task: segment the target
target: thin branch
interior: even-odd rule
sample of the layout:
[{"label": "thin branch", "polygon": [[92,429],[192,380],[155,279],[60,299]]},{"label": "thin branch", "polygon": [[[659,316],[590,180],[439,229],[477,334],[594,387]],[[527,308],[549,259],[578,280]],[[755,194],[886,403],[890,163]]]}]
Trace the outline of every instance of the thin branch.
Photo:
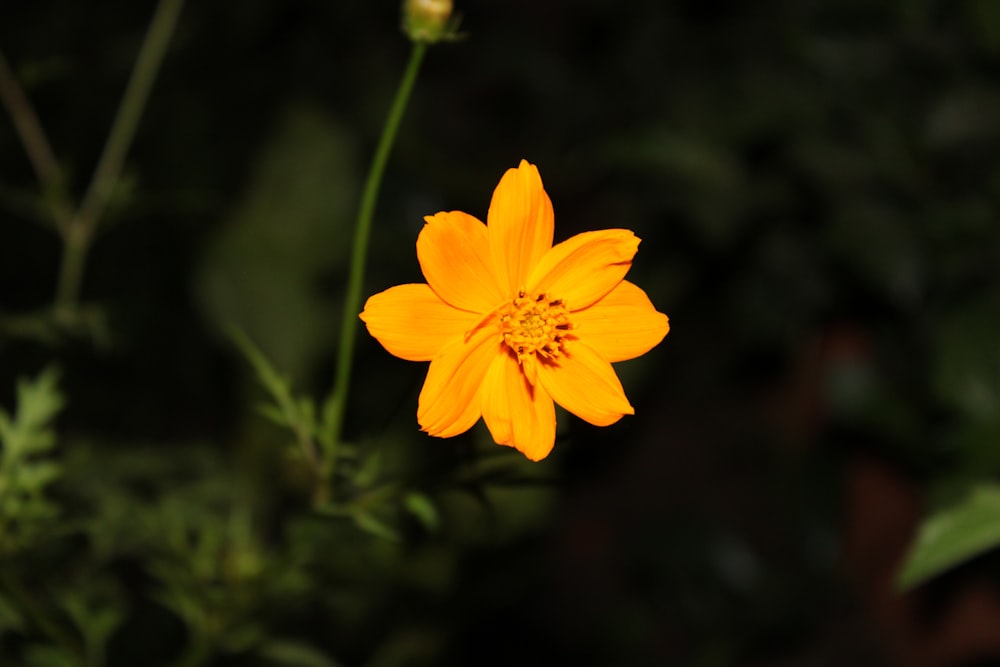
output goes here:
[{"label": "thin branch", "polygon": [[92,232],[105,209],[118,182],[123,165],[145,107],[154,81],[170,41],[183,4],[183,0],[161,0],[152,20],[90,184],[78,212],[78,217],[88,233]]},{"label": "thin branch", "polygon": [[[2,52],[0,52],[0,99],[10,115],[31,164],[44,190],[50,196],[58,196],[61,185],[60,169],[51,146],[34,109],[11,70]],[[68,207],[56,199],[49,209],[61,231],[69,224],[71,214]]]},{"label": "thin branch", "polygon": [[51,187],[59,180],[59,168],[50,144],[31,104],[18,82],[12,73],[2,52],[0,52],[0,99],[10,114],[31,163],[39,179],[45,187]]},{"label": "thin branch", "polygon": [[75,313],[92,237],[118,183],[126,155],[130,147],[154,82],[170,41],[183,4],[183,0],[160,0],[147,32],[89,186],[74,217],[63,233],[63,252],[54,303],[54,309],[60,318],[68,321]]}]

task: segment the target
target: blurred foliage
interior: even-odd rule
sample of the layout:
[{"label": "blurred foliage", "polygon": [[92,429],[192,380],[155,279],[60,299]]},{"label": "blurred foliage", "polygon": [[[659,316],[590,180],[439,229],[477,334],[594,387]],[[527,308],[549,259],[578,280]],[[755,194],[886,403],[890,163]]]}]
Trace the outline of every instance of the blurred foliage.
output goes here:
[{"label": "blurred foliage", "polygon": [[904,587],[912,587],[1000,544],[1000,488],[995,484],[982,484],[973,488],[961,502],[940,510],[926,519],[917,538],[912,551],[899,575],[899,584]]},{"label": "blurred foliage", "polygon": [[345,266],[351,231],[350,226],[360,183],[353,169],[356,163],[351,135],[314,109],[290,109],[280,121],[273,140],[262,148],[244,195],[204,255],[203,272],[198,281],[206,317],[221,327],[238,325],[262,345],[270,359],[298,379],[317,363],[319,354],[328,348],[335,321],[330,296],[322,293],[319,279],[325,273]]},{"label": "blurred foliage", "polygon": [[22,380],[18,385],[16,410],[12,415],[0,409],[0,528],[0,554],[12,555],[30,545],[32,538],[57,516],[57,508],[46,497],[47,488],[60,476],[60,465],[47,456],[55,444],[55,434],[51,423],[61,408],[63,400],[57,389],[55,372],[50,370],[43,373],[34,381]]},{"label": "blurred foliage", "polygon": [[[413,247],[424,215],[457,208],[485,218],[489,187],[522,156],[538,164],[555,205],[558,238],[589,229],[626,226],[643,239],[631,276],[671,318],[673,330],[657,351],[618,367],[637,415],[609,429],[592,429],[562,413],[555,454],[539,466],[491,444],[482,428],[448,442],[419,436],[413,414],[424,368],[394,359],[367,338],[359,346],[336,498],[314,507],[315,477],[305,461],[323,431],[323,393],[329,386],[351,218],[363,174],[409,46],[400,32],[399,3],[216,1],[187,3],[126,165],[125,185],[97,239],[83,283],[84,319],[71,328],[51,319],[59,243],[37,217],[45,202],[10,122],[0,121],[0,403],[8,408],[0,419],[0,665],[357,666],[504,664],[648,665],[892,664],[891,645],[872,616],[849,537],[862,520],[850,503],[858,461],[877,460],[917,490],[927,517],[902,580],[923,590],[957,585],[947,569],[996,590],[993,490],[1000,471],[1000,227],[1000,92],[1000,5],[992,0],[675,1],[458,2],[464,38],[430,50],[386,175],[369,261],[369,292],[421,279]],[[0,7],[0,47],[48,130],[71,197],[84,189],[149,19],[152,3],[37,1]],[[885,499],[878,496],[861,513],[877,517]]]}]

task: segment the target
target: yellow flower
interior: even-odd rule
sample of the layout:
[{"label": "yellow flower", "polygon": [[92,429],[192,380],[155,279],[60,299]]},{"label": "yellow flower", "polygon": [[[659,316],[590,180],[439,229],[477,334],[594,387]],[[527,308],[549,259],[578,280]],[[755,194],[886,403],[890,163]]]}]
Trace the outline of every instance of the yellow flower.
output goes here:
[{"label": "yellow flower", "polygon": [[553,247],[554,210],[535,166],[523,160],[517,168],[507,170],[494,192],[485,224],[460,210],[429,215],[417,241],[417,256],[427,284],[398,285],[369,298],[360,316],[371,334],[393,355],[412,361],[431,361],[418,402],[417,418],[422,430],[433,436],[450,437],[467,431],[482,417],[496,443],[514,447],[536,462],[548,455],[554,444],[556,424],[554,402],[591,424],[605,427],[634,412],[611,363],[638,357],[659,343],[670,329],[667,316],[656,311],[644,291],[624,279],[640,241],[630,230],[614,229],[581,233]]}]

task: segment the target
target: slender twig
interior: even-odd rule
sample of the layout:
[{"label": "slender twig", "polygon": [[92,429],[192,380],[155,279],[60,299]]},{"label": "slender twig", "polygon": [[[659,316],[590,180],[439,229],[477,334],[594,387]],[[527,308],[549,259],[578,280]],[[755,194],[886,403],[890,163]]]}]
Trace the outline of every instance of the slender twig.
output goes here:
[{"label": "slender twig", "polygon": [[0,98],[7,109],[23,144],[29,159],[40,181],[46,185],[51,185],[58,179],[59,167],[46,135],[30,102],[12,73],[2,52],[0,52]]},{"label": "slender twig", "polygon": [[4,55],[0,51],[0,100],[8,112],[34,171],[45,192],[51,197],[50,212],[57,227],[62,231],[68,225],[71,215],[69,208],[59,195],[61,188],[61,178],[60,169],[49,141],[42,127],[37,114],[16,78],[11,71]]},{"label": "slender twig", "polygon": [[123,165],[178,19],[184,0],[160,0],[145,37],[88,188],[75,212],[66,200],[62,187],[59,165],[35,112],[0,52],[0,100],[9,112],[31,163],[46,195],[49,209],[62,240],[62,253],[52,311],[59,322],[74,322],[77,318],[77,306],[88,254],[94,234],[119,181]]},{"label": "slender twig", "polygon": [[87,191],[83,198],[78,216],[85,224],[93,226],[103,212],[119,179],[125,157],[131,144],[154,82],[176,25],[184,0],[160,0],[137,59],[115,118]]},{"label": "slender twig", "polygon": [[353,247],[341,321],[334,385],[329,399],[332,403],[328,434],[325,440],[325,467],[322,478],[327,484],[333,477],[342,431],[351,372],[351,365],[357,328],[366,258],[377,195],[388,158],[426,49],[426,44],[417,42],[413,45],[408,65],[398,88],[379,141],[364,187],[355,224]]},{"label": "slender twig", "polygon": [[74,218],[63,233],[63,251],[53,310],[60,316],[72,317],[76,308],[91,241],[119,180],[125,157],[130,147],[153,85],[178,19],[184,0],[160,0],[149,27],[91,181]]},{"label": "slender twig", "polygon": [[125,157],[130,147],[154,82],[178,19],[184,0],[160,0],[151,22],[88,188],[75,214],[61,193],[60,170],[52,149],[32,106],[0,53],[0,99],[10,114],[35,172],[50,201],[50,210],[63,242],[63,247],[53,308],[58,319],[73,321],[92,238],[119,181]]}]

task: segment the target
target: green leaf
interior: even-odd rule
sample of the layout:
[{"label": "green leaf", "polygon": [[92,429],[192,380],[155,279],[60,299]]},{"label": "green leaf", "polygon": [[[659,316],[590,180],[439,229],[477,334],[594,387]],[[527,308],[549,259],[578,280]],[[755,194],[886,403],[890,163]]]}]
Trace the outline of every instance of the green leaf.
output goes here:
[{"label": "green leaf", "polygon": [[102,596],[95,600],[88,600],[83,593],[76,591],[67,594],[61,601],[61,606],[72,620],[83,637],[89,652],[98,652],[103,653],[109,639],[124,619],[123,611],[117,601]]},{"label": "green leaf", "polygon": [[1000,544],[1000,484],[982,484],[973,489],[964,499],[955,505],[939,510],[927,518],[920,527],[916,540],[897,578],[897,585],[902,589],[911,588]]},{"label": "green leaf", "polygon": [[230,335],[243,352],[253,367],[259,380],[274,402],[273,406],[264,405],[259,411],[267,418],[279,425],[287,427],[299,441],[312,440],[315,434],[315,407],[311,400],[305,397],[297,398],[292,393],[289,380],[277,372],[263,353],[243,331],[234,326],[230,328]]},{"label": "green leaf", "polygon": [[44,371],[34,380],[20,379],[17,389],[17,409],[12,419],[5,412],[0,422],[0,435],[3,441],[5,457],[19,459],[32,454],[48,451],[56,442],[49,423],[63,406],[63,399],[57,388],[58,374],[56,370],[50,367]]},{"label": "green leaf", "polygon": [[44,497],[45,488],[61,475],[61,465],[38,456],[53,448],[56,441],[51,422],[63,405],[63,399],[57,388],[58,374],[53,367],[41,372],[35,380],[23,379],[19,381],[17,391],[17,406],[12,419],[5,413],[0,422],[0,512],[6,528],[0,539],[5,551],[15,552],[40,534],[42,529],[58,514],[58,508]]},{"label": "green leaf", "polygon": [[243,352],[255,371],[260,382],[268,393],[273,403],[267,403],[257,406],[262,416],[290,432],[301,450],[302,460],[316,466],[320,459],[317,442],[322,436],[317,429],[316,404],[311,398],[304,396],[295,396],[289,379],[277,372],[266,356],[242,330],[234,325],[229,328],[230,335]]},{"label": "green leaf", "polygon": [[286,414],[294,413],[294,404],[292,398],[288,379],[277,372],[265,355],[242,329],[232,325],[229,329],[229,335],[241,350],[253,368],[261,384]]},{"label": "green leaf", "polygon": [[262,403],[257,406],[257,410],[260,415],[269,421],[282,428],[294,428],[293,424],[289,423],[288,417],[282,410],[272,403]]},{"label": "green leaf", "polygon": [[38,429],[44,427],[63,408],[63,399],[57,388],[58,380],[58,373],[52,366],[45,370],[34,380],[22,379],[18,384],[18,422],[22,428]]},{"label": "green leaf", "polygon": [[434,530],[440,525],[440,516],[434,504],[425,494],[417,492],[410,492],[405,497],[403,501],[404,507],[423,524],[424,527],[429,530]]},{"label": "green leaf", "polygon": [[22,464],[17,473],[18,484],[24,492],[32,494],[40,492],[46,486],[58,478],[62,472],[62,465],[49,461],[34,461]]},{"label": "green leaf", "polygon": [[401,537],[397,531],[386,523],[369,512],[362,510],[356,510],[353,514],[353,518],[356,525],[364,531],[376,536],[393,542],[397,542],[401,541]]}]

